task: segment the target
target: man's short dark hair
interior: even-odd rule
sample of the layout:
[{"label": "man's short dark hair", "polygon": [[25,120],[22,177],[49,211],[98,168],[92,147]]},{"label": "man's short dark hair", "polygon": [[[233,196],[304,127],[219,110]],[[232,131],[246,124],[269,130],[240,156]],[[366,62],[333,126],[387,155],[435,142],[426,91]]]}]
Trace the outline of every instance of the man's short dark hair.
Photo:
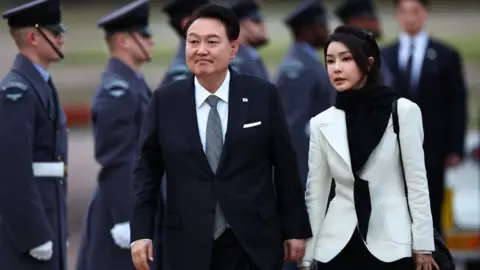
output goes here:
[{"label": "man's short dark hair", "polygon": [[195,12],[188,21],[185,26],[185,31],[186,33],[194,21],[198,19],[204,18],[215,19],[221,21],[224,26],[226,30],[226,34],[230,42],[238,39],[240,31],[240,25],[238,17],[230,10],[227,8],[219,5],[213,4],[209,4],[202,7]]}]

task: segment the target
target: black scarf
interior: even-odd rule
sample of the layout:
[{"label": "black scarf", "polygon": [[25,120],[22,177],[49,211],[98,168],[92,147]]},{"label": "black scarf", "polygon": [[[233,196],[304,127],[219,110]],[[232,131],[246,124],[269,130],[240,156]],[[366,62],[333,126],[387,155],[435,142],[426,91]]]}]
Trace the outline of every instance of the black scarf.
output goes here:
[{"label": "black scarf", "polygon": [[360,178],[358,174],[367,161],[372,152],[376,148],[384,134],[386,128],[392,111],[392,103],[399,98],[396,92],[390,87],[373,83],[359,89],[353,89],[337,93],[335,107],[345,111],[348,141],[352,170],[355,177],[354,192],[355,205],[360,233],[363,239],[366,240],[371,209],[370,195],[368,187],[368,182]]}]

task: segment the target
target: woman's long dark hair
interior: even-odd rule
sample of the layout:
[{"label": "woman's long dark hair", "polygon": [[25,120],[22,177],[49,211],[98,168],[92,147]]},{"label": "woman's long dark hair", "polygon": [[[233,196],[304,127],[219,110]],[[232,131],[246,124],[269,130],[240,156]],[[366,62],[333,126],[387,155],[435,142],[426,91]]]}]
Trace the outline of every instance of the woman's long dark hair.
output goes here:
[{"label": "woman's long dark hair", "polygon": [[[345,45],[349,49],[356,64],[363,74],[367,75],[367,84],[376,83],[382,83],[383,81],[380,72],[381,63],[380,50],[378,45],[376,42],[374,34],[355,26],[346,25],[337,27],[327,40],[324,49],[324,57],[326,58],[328,46],[332,42],[339,42]],[[368,59],[370,57],[374,58],[374,62],[371,66]]]}]

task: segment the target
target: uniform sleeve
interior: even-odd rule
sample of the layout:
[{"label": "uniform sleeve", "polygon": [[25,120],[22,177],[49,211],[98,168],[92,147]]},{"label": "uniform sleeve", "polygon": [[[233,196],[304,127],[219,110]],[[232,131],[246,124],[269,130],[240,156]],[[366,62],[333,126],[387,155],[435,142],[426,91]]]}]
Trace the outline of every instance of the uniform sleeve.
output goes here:
[{"label": "uniform sleeve", "polygon": [[[303,64],[299,61],[294,60],[282,64],[279,69],[279,73],[276,80],[277,89],[280,97],[287,121],[289,127],[292,128],[295,124],[303,121],[303,117],[304,111],[309,107],[304,103],[306,100],[304,91],[311,92],[310,88],[308,75]],[[306,95],[310,97],[310,93]]]},{"label": "uniform sleeve", "polygon": [[96,159],[102,168],[99,177],[99,183],[100,191],[112,216],[114,224],[122,223],[129,220],[129,187],[133,172],[133,166],[138,134],[140,128],[137,123],[137,100],[133,92],[125,88],[114,87],[111,89],[102,89],[95,101],[92,111],[92,117],[95,146],[95,153]]},{"label": "uniform sleeve", "polygon": [[35,132],[35,121],[36,103],[34,94],[29,90],[15,87],[0,89],[0,175],[0,212],[11,234],[15,246],[19,252],[25,252],[54,239],[54,235],[47,218],[36,181],[42,181],[35,178],[33,174],[33,147]]},{"label": "uniform sleeve", "polygon": [[464,78],[463,65],[461,57],[457,52],[453,52],[449,60],[448,67],[445,78],[446,78],[446,90],[448,103],[447,106],[447,124],[448,128],[447,143],[448,154],[456,154],[463,156],[464,152],[468,113],[467,106],[467,92]]},{"label": "uniform sleeve", "polygon": [[305,205],[305,200],[303,192],[303,186],[300,177],[296,154],[294,150],[283,110],[277,89],[273,86],[271,91],[270,112],[270,122],[272,126],[271,133],[272,152],[271,155],[273,159],[274,173],[274,182],[277,195],[278,205],[282,223],[282,227],[284,240],[293,239],[305,239],[311,237],[311,230]]},{"label": "uniform sleeve", "polygon": [[131,187],[132,202],[131,207],[132,212],[130,224],[131,232],[131,242],[141,239],[153,239],[155,227],[155,219],[158,209],[158,199],[161,193],[161,182],[160,180],[164,173],[165,169],[163,160],[161,147],[158,140],[158,126],[159,122],[158,117],[158,89],[154,94],[151,100],[144,120],[140,138],[139,148],[136,158],[136,162],[133,181]]}]

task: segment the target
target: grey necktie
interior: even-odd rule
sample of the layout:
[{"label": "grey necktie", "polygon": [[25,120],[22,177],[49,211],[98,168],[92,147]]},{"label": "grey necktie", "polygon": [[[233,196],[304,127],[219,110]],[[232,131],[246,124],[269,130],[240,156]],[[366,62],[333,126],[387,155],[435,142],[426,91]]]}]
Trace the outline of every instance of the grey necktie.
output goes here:
[{"label": "grey necktie", "polygon": [[[206,101],[211,107],[209,113],[207,122],[206,135],[206,156],[210,166],[213,172],[216,173],[219,163],[222,152],[223,146],[223,136],[221,122],[219,114],[217,108],[217,104],[219,100],[218,96],[210,95]],[[226,230],[227,224],[223,214],[217,201],[215,216],[215,221],[214,234],[213,236],[215,240]]]}]

